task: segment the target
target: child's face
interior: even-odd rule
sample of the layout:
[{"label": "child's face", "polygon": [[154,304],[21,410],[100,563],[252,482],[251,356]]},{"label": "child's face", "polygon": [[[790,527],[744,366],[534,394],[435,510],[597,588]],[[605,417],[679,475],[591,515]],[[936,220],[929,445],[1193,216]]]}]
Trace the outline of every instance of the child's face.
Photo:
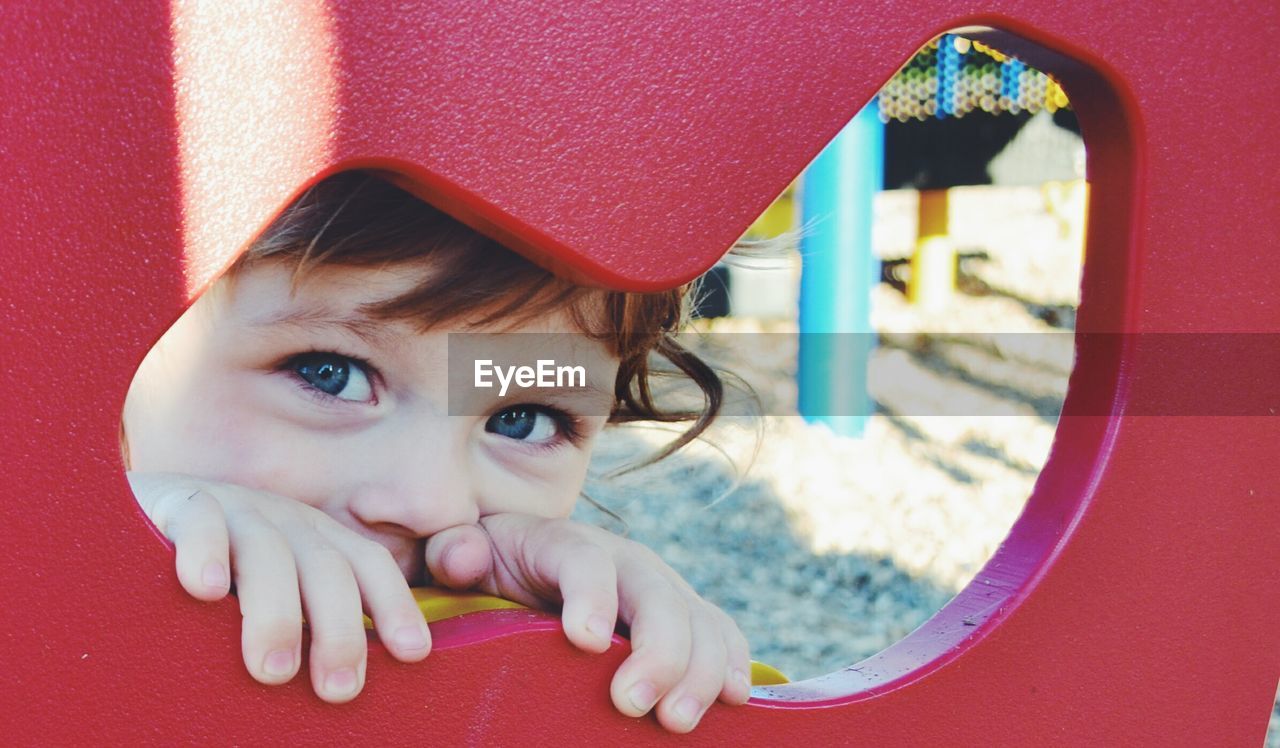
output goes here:
[{"label": "child's face", "polygon": [[[408,292],[431,266],[424,262],[374,269],[319,267],[291,294],[291,268],[270,262],[251,265],[203,296],[162,338],[142,363],[126,399],[125,426],[132,470],[182,473],[276,493],[317,507],[354,531],[387,547],[411,582],[422,576],[421,538],[491,513],[516,512],[552,518],[567,516],[580,492],[594,441],[607,420],[618,363],[603,346],[580,337],[589,390],[557,392],[555,399],[496,397],[482,416],[447,415],[447,329],[421,333],[411,323],[374,318],[361,313],[362,307]],[[565,314],[502,330],[506,332],[578,332]]]}]

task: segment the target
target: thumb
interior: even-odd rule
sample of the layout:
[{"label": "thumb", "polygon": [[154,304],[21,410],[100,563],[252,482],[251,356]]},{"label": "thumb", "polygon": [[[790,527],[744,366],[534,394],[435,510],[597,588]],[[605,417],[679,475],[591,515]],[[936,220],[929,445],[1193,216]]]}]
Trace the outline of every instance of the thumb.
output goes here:
[{"label": "thumb", "polygon": [[425,559],[428,570],[436,583],[456,590],[465,590],[475,587],[490,576],[492,568],[492,551],[488,536],[479,527],[472,525],[459,525],[441,531],[427,539],[425,546]]}]

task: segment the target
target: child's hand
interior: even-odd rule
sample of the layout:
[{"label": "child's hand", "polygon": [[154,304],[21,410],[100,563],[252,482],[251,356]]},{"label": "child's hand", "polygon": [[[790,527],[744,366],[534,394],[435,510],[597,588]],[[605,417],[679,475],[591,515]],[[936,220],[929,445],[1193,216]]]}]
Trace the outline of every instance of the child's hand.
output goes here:
[{"label": "child's hand", "polygon": [[130,472],[128,478],[141,506],[157,527],[176,547],[176,572],[185,591],[201,600],[217,600],[227,595],[233,572],[243,619],[242,652],[248,672],[259,682],[270,685],[288,682],[300,667],[303,611],[311,632],[309,668],[314,692],[325,701],[340,703],[354,698],[363,687],[367,654],[367,639],[362,616],[362,601],[391,655],[404,662],[421,661],[430,651],[430,634],[401,571],[386,548],[347,529],[321,511],[294,500],[261,491],[174,474]]},{"label": "child's hand", "polygon": [[491,594],[535,606],[563,602],[562,623],[567,636],[577,647],[594,653],[607,650],[617,617],[630,626],[632,653],[616,673],[611,686],[612,703],[624,714],[639,717],[656,704],[658,721],[669,731],[690,732],[713,701],[739,705],[749,699],[748,643],[730,617],[698,596],[687,583],[648,548],[598,528],[567,520],[552,520],[517,514],[496,514],[483,517],[479,523],[489,536],[493,555],[490,569],[456,563],[460,557],[476,558],[475,527],[456,527],[433,536],[427,543],[427,565],[437,581],[459,588],[477,586]]},{"label": "child's hand", "polygon": [[[242,652],[247,669],[256,680],[269,685],[288,682],[300,668],[303,611],[311,630],[310,673],[315,693],[335,704],[353,699],[363,687],[367,654],[361,602],[391,654],[405,663],[423,659],[430,650],[430,634],[398,565],[384,546],[360,536],[313,507],[285,497],[240,486],[174,474],[130,472],[128,478],[142,508],[176,548],[176,572],[185,591],[201,600],[224,598],[233,575],[243,617]],[[700,597],[649,549],[585,524],[514,514],[496,514],[481,518],[480,525],[449,528],[427,540],[426,561],[436,581],[458,588],[476,588],[532,606],[563,603],[562,623],[570,641],[592,653],[607,650],[617,617],[630,625],[633,653],[618,670],[611,685],[613,702],[622,713],[640,717],[656,704],[659,721],[670,731],[690,731],[713,700],[739,704],[749,698],[748,644],[729,617]]]}]

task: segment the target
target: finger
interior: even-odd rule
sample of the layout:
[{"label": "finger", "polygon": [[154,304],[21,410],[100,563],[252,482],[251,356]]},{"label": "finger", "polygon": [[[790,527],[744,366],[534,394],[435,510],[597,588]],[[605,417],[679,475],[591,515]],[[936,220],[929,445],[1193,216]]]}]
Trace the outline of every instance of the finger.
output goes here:
[{"label": "finger", "polygon": [[595,653],[604,652],[609,648],[616,621],[618,608],[617,573],[612,559],[598,547],[587,543],[557,545],[554,550],[560,557],[553,562],[556,569],[554,582],[558,583],[563,602],[561,618],[566,637],[578,648]]},{"label": "finger", "polygon": [[563,629],[572,644],[586,651],[600,653],[609,648],[618,612],[618,576],[613,555],[603,546],[597,533],[616,543],[614,536],[564,520],[553,520],[509,515],[489,515],[480,522],[496,547],[520,549],[517,557],[495,567],[494,587],[496,592],[508,598],[533,605],[560,602]]},{"label": "finger", "polygon": [[184,500],[174,502],[166,513],[165,524],[161,529],[174,544],[176,549],[175,568],[180,582],[184,589],[195,598],[210,601],[220,599],[228,593],[230,584],[229,543],[226,521],[221,506],[211,494],[202,490],[197,490]]},{"label": "finger", "polygon": [[726,675],[727,652],[718,621],[706,610],[694,612],[690,619],[691,631],[691,651],[687,669],[679,683],[661,700],[657,708],[657,716],[660,723],[671,732],[683,733],[691,731],[697,724],[707,709],[722,691]]},{"label": "finger", "polygon": [[230,540],[232,568],[242,615],[242,652],[248,672],[258,681],[269,685],[287,682],[297,673],[301,659],[301,631],[302,617],[297,576],[293,555],[287,542],[280,532],[256,511],[249,509],[227,515],[227,527]]},{"label": "finger", "polygon": [[630,622],[632,653],[618,670],[611,684],[611,698],[619,711],[630,716],[640,716],[646,713],[679,682],[687,669],[691,645],[689,613],[685,597],[660,575],[645,568],[619,569],[619,595],[621,603],[621,618]]},{"label": "finger", "polygon": [[354,698],[363,686],[367,655],[367,637],[363,623],[360,592],[348,558],[313,529],[300,523],[291,523],[281,528],[296,558],[297,576],[311,637],[309,660],[313,690],[321,699],[330,703],[343,703]]},{"label": "finger", "polygon": [[350,564],[362,599],[380,639],[394,657],[405,662],[421,661],[429,652],[431,647],[431,637],[425,620],[409,589],[401,569],[388,549],[380,544],[360,537],[340,527],[335,530],[327,530],[323,522],[319,529],[323,536],[341,550]]},{"label": "finger", "polygon": [[745,703],[750,697],[751,682],[750,677],[751,668],[749,644],[735,622],[726,614],[716,608],[715,613],[718,618],[722,639],[725,645],[728,670],[723,688],[719,695],[719,700],[725,704],[736,705]]},{"label": "finger", "polygon": [[473,525],[459,525],[441,531],[427,539],[425,553],[427,567],[435,582],[456,590],[464,590],[476,587],[492,573],[492,553],[488,537],[480,528]]}]

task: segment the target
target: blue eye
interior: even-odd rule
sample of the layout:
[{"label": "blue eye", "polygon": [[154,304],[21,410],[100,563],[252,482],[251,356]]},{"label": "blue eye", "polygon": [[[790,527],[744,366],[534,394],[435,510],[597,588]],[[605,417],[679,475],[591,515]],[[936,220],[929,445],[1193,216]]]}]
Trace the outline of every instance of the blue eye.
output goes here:
[{"label": "blue eye", "polygon": [[485,430],[511,439],[536,443],[546,443],[554,440],[561,432],[561,427],[555,418],[544,407],[529,405],[515,405],[491,415],[485,425]]},{"label": "blue eye", "polygon": [[307,385],[323,393],[340,399],[358,402],[370,402],[373,398],[373,390],[367,374],[362,366],[351,359],[337,354],[316,352],[299,355],[290,362],[293,370]]}]

